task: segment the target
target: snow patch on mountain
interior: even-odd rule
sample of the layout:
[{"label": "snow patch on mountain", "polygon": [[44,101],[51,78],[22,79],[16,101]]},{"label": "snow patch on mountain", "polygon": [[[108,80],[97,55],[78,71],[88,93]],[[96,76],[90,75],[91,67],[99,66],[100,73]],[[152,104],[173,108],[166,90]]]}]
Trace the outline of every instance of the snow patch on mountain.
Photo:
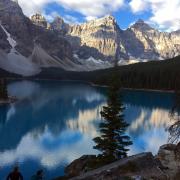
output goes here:
[{"label": "snow patch on mountain", "polygon": [[[96,59],[92,57],[90,57],[87,59],[83,59],[79,58],[77,54],[74,54],[74,58],[76,59],[77,63],[81,64],[84,68],[82,68],[86,70],[84,71],[90,71],[102,69],[105,69],[113,67],[114,63],[108,61],[104,61],[100,59]],[[125,60],[123,59],[118,61],[118,66],[128,65],[137,63],[142,62],[146,62],[149,60],[136,59],[132,57],[133,58],[129,60]]]},{"label": "snow patch on mountain", "polygon": [[84,71],[89,71],[101,69],[104,69],[112,67],[112,64],[110,62],[101,60],[102,59],[96,59],[92,57],[87,58],[89,59],[84,59],[78,58],[80,57],[76,54],[74,54],[74,57],[77,63],[84,67],[84,69],[83,67]]},{"label": "snow patch on mountain", "polygon": [[146,62],[149,60],[135,59],[131,59],[129,60],[122,60],[118,61],[118,65],[120,66],[127,65],[134,64],[142,62]]},{"label": "snow patch on mountain", "polygon": [[29,59],[20,54],[15,48],[17,44],[15,40],[14,40],[10,34],[0,22],[0,25],[3,30],[6,34],[7,36],[7,40],[11,46],[11,50],[10,53],[7,54],[1,50],[0,53],[0,67],[5,70],[12,73],[18,74],[24,76],[31,76],[39,73],[40,71],[40,69]]},{"label": "snow patch on mountain", "polygon": [[31,56],[29,57],[25,57],[21,54],[15,49],[17,42],[13,39],[11,35],[5,28],[1,23],[0,26],[6,34],[7,36],[7,40],[11,46],[11,48],[10,53],[6,53],[2,50],[0,50],[0,68],[1,68],[9,72],[17,74],[24,76],[30,76],[35,75],[41,72],[41,68],[43,68],[58,67],[68,71],[83,71],[87,68],[85,68],[81,65],[75,63],[68,59],[64,60],[61,60],[61,59],[57,57],[53,57],[46,52],[39,44],[34,44],[34,49]]},{"label": "snow patch on mountain", "polygon": [[12,49],[10,50],[15,51],[15,48],[17,44],[15,40],[12,38],[11,37],[10,33],[7,32],[7,31],[1,23],[0,24],[0,25],[3,30],[6,34],[7,35],[7,39],[12,48]]}]

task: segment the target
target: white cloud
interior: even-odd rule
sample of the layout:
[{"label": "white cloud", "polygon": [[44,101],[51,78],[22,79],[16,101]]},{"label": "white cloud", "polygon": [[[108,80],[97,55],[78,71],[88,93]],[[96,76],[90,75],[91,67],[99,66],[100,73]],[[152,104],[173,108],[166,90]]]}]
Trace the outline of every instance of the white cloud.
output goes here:
[{"label": "white cloud", "polygon": [[78,19],[76,17],[69,15],[64,15],[64,17],[63,17],[65,22],[69,24],[79,24],[80,23]]},{"label": "white cloud", "polygon": [[58,137],[54,137],[48,129],[46,132],[38,137],[34,138],[34,133],[36,132],[29,133],[23,137],[18,145],[15,149],[7,150],[3,152],[0,152],[0,158],[1,166],[7,166],[11,165],[12,166],[16,164],[22,164],[26,161],[33,159],[34,161],[34,159],[44,167],[50,170],[58,167],[61,163],[65,161],[65,162],[69,163],[85,154],[85,153],[90,154],[97,154],[97,151],[92,148],[94,144],[92,140],[93,137],[86,135],[83,136],[80,140],[73,143],[68,143],[68,139],[67,139],[66,143],[62,145],[58,145],[51,149],[44,145],[42,141],[51,142],[56,141],[57,138],[59,138],[59,142],[65,138],[68,138],[70,132],[72,136],[76,136],[77,131],[71,131],[66,130],[62,132],[61,133]]},{"label": "white cloud", "polygon": [[145,1],[141,0],[133,0],[130,2],[130,6],[132,10],[134,13],[138,13],[147,9],[148,5],[149,4]]},{"label": "white cloud", "polygon": [[37,12],[42,12],[45,6],[49,3],[56,3],[68,10],[73,10],[80,13],[88,19],[90,18],[88,17],[98,17],[106,15],[118,10],[119,8],[123,6],[124,2],[124,0],[33,0],[29,1],[25,0],[19,0],[19,3],[22,8],[24,13],[28,16],[29,16]]},{"label": "white cloud", "polygon": [[60,16],[58,12],[54,11],[49,14],[43,13],[43,15],[46,19],[47,21],[52,22],[53,21],[55,17]]},{"label": "white cloud", "polygon": [[33,0],[29,1],[25,0],[19,0],[19,2],[18,0],[19,4],[23,10],[23,11],[25,14],[25,15],[29,16],[33,14],[38,12],[42,12],[44,7],[44,5],[45,5],[51,1],[47,0]]},{"label": "white cloud", "polygon": [[171,0],[173,1],[167,0],[131,0],[131,1],[129,4],[132,10],[132,12],[137,13],[143,12],[149,10],[151,10],[152,15],[149,20],[150,22],[155,24],[156,25],[161,29],[171,31],[180,29],[180,18],[179,14],[180,10],[180,0]]},{"label": "white cloud", "polygon": [[70,15],[66,14],[62,16],[57,12],[55,11],[51,12],[50,14],[46,14],[45,12],[42,13],[44,17],[45,17],[48,22],[52,22],[56,17],[60,17],[63,18],[64,21],[69,24],[80,24],[79,20],[75,17]]},{"label": "white cloud", "polygon": [[[44,9],[47,8],[49,3],[56,3],[64,8],[68,11],[75,11],[83,15],[86,20],[91,20],[111,13],[117,11],[122,7],[128,4],[126,0],[33,0],[29,1],[25,0],[19,0],[19,3],[22,8],[24,13],[29,16],[37,12],[42,12],[51,22],[54,17],[55,13],[45,14]],[[159,29],[172,31],[180,29],[180,17],[178,13],[180,12],[180,0],[171,0],[173,1],[167,0],[130,0],[129,5],[133,13],[141,13],[147,11],[151,12],[152,16],[148,19],[150,23],[156,25]],[[74,17],[68,15],[64,15],[65,21],[72,23],[78,23],[78,18]]]},{"label": "white cloud", "polygon": [[89,21],[93,20],[97,18],[96,16],[88,16],[87,15],[86,20]]}]

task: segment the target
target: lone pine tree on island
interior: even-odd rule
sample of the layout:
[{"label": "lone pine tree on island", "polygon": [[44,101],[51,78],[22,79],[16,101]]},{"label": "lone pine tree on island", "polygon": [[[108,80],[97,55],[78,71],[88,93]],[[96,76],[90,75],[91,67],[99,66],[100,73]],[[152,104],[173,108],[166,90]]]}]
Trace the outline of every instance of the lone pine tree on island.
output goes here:
[{"label": "lone pine tree on island", "polygon": [[101,153],[98,157],[98,161],[102,164],[110,163],[111,162],[127,157],[127,152],[129,151],[128,146],[132,145],[132,143],[129,136],[128,136],[124,133],[129,125],[125,122],[124,117],[123,110],[124,112],[124,107],[122,103],[120,91],[120,82],[118,81],[118,77],[115,73],[112,77],[110,86],[109,87],[108,95],[107,106],[104,106],[102,112],[101,110],[101,115],[103,119],[103,123],[100,123],[100,130],[101,136],[94,139],[95,144],[94,148],[100,151],[101,151]]}]

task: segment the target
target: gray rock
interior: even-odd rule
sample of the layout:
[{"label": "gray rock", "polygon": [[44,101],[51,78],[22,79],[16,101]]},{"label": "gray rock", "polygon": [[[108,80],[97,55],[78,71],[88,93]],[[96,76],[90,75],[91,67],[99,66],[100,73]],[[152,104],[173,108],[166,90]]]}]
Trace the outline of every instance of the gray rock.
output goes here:
[{"label": "gray rock", "polygon": [[50,24],[46,21],[45,17],[40,14],[41,13],[36,13],[36,14],[31,16],[30,18],[33,23],[34,24],[38,26],[42,27],[46,29],[50,29]]},{"label": "gray rock", "polygon": [[[141,20],[132,25],[128,30],[125,31],[129,37],[125,36],[125,43],[126,49],[128,48],[131,55],[138,58],[143,59],[153,59],[151,60],[160,59],[165,59],[174,57],[180,54],[180,35],[172,33],[160,32],[157,30],[151,27],[147,24]],[[131,46],[132,44],[133,48]]]},{"label": "gray rock", "polygon": [[[33,22],[27,17],[23,13],[17,2],[9,0],[0,0],[0,21],[4,28],[10,33],[12,38],[17,42],[16,51],[29,60],[31,57],[36,44],[43,48],[44,53],[48,62],[52,60],[56,61],[60,61],[60,68],[71,70],[92,70],[96,66],[106,68],[111,67],[113,60],[124,60],[123,64],[130,63],[125,60],[144,60],[165,59],[180,55],[180,35],[179,31],[168,33],[161,32],[151,27],[143,21],[140,20],[125,31],[120,28],[113,16],[108,16],[78,25],[67,25],[62,18],[58,17],[51,24],[51,28],[47,28],[48,24],[44,17],[38,16],[37,23]],[[0,52],[5,57],[11,48],[5,34],[0,27]],[[92,65],[87,64],[89,59],[91,59]],[[5,59],[1,55],[1,59]],[[106,65],[103,65],[104,61]],[[119,50],[117,54],[117,49]]]},{"label": "gray rock", "polygon": [[173,144],[167,144],[162,146],[161,146],[158,152],[158,153],[157,157],[165,168],[164,169],[164,170],[166,173],[170,178],[171,179],[175,179],[175,177],[179,176],[180,179],[180,173],[178,176],[178,174],[180,171],[180,148],[178,144],[177,146]]},{"label": "gray rock", "polygon": [[56,17],[52,23],[49,25],[51,25],[51,29],[54,30],[55,30],[63,34],[66,34],[67,33],[69,29],[69,25],[66,23],[64,21],[61,17],[57,16],[59,17]]},{"label": "gray rock", "polygon": [[66,167],[65,172],[66,176],[68,177],[72,177],[77,176],[86,172],[88,167],[88,163],[97,157],[94,155],[85,155],[83,156],[78,159],[74,161],[69,165]]},{"label": "gray rock", "polygon": [[170,33],[161,32],[151,27],[143,21],[139,20],[133,25],[131,27],[124,31],[120,29],[114,17],[110,16],[106,16],[106,17],[88,22],[80,25],[75,25],[70,28],[68,35],[71,35],[73,37],[79,37],[81,41],[79,48],[82,53],[82,46],[86,46],[86,55],[89,51],[89,56],[93,56],[95,58],[99,58],[99,55],[94,53],[91,49],[93,48],[97,50],[100,54],[104,56],[104,60],[105,59],[111,60],[115,58],[117,47],[119,47],[120,51],[119,60],[121,59],[125,60],[132,59],[149,60],[166,59],[174,57],[180,54],[180,35],[179,31],[174,32]]},{"label": "gray rock", "polygon": [[[63,61],[66,61],[66,59],[72,59],[73,55],[72,54],[71,46],[68,42],[63,36],[58,36],[55,32],[46,29],[41,26],[38,26],[32,23],[30,19],[23,14],[22,10],[19,5],[15,2],[10,0],[1,0],[0,3],[0,21],[6,30],[10,33],[12,38],[17,42],[16,50],[21,54],[26,57],[30,57],[32,54],[34,47],[35,43],[40,45],[50,56],[55,57]],[[2,49],[6,51],[7,52],[10,48],[10,46],[7,40],[7,36],[6,35],[2,30],[0,27],[0,36],[2,37],[0,41],[0,49]]]},{"label": "gray rock", "polygon": [[[111,60],[114,58],[118,44],[120,32],[118,31],[121,31],[114,17],[112,16],[106,16],[106,17],[88,22],[80,25],[75,25],[70,27],[68,34],[73,37],[79,37],[80,39],[80,45],[79,47],[81,58],[87,58],[81,55],[82,53],[83,55],[82,51],[84,50],[88,56],[89,58],[91,56],[97,59],[102,58],[106,60],[107,59]],[[95,54],[95,50],[99,52]]]},{"label": "gray rock", "polygon": [[[151,153],[144,153],[136,155],[135,155],[115,162],[102,167],[86,173],[84,169],[85,168],[88,161],[93,160],[91,159],[95,157],[93,156],[84,156],[77,160],[76,160],[66,168],[67,179],[71,179],[69,178],[73,176],[72,180],[123,180],[128,178],[131,179],[144,179],[151,180],[149,179],[165,180],[168,178],[167,177],[164,173],[159,167],[161,165],[160,162],[155,159]],[[75,175],[80,174],[80,177]]]}]

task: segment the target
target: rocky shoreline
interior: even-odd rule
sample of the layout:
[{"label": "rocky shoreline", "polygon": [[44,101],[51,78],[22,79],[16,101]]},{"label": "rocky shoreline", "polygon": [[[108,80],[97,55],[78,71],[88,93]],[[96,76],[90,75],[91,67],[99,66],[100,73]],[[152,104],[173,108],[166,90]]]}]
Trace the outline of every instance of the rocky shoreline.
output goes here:
[{"label": "rocky shoreline", "polygon": [[9,98],[5,100],[4,99],[0,99],[0,105],[10,104],[16,102],[17,100],[17,98],[15,97],[9,96],[11,97],[7,97]]},{"label": "rocky shoreline", "polygon": [[65,172],[65,176],[63,177],[56,178],[56,180],[64,180],[68,179],[75,180],[116,180],[114,179],[121,180],[176,180],[180,180],[180,144],[176,145],[172,144],[167,144],[162,146],[161,146],[156,156],[153,156],[151,152],[143,153],[132,156],[126,158],[93,170],[88,168],[89,162],[93,160],[96,156],[92,155],[86,155],[72,162],[70,165],[66,167]]}]

